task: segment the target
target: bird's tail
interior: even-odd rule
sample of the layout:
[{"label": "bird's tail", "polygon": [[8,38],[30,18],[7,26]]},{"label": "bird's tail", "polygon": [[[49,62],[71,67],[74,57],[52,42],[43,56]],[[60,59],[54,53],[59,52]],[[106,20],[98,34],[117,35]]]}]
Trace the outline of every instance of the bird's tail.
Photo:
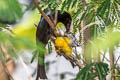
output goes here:
[{"label": "bird's tail", "polygon": [[36,80],[39,80],[39,78],[42,79],[47,79],[46,73],[45,70],[45,66],[38,63],[37,74]]}]

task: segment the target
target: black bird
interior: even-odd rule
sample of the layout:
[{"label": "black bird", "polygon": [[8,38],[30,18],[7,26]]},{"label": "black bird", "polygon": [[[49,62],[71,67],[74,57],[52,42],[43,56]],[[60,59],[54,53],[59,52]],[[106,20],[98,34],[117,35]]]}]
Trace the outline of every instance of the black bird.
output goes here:
[{"label": "black bird", "polygon": [[[52,35],[53,35],[52,29],[51,29],[49,24],[48,23],[45,19],[46,18],[42,17],[39,23],[37,28],[36,35],[37,45],[39,41],[40,42],[42,42],[45,46],[47,44],[49,39],[51,36]],[[57,23],[60,22],[61,22],[65,25],[66,31],[67,32],[69,32],[71,23],[72,21],[71,15],[65,11],[62,13],[61,14],[59,10],[58,12],[57,17]],[[40,65],[38,61],[37,75],[36,80],[39,80],[39,78],[43,79],[47,79],[46,73],[45,70],[44,62],[45,54],[43,54],[39,52],[40,55],[38,56],[40,57],[42,62],[40,62]],[[49,16],[51,15],[50,13],[46,15],[52,20],[53,19]],[[52,16],[54,17],[55,15],[55,13],[53,13]]]}]

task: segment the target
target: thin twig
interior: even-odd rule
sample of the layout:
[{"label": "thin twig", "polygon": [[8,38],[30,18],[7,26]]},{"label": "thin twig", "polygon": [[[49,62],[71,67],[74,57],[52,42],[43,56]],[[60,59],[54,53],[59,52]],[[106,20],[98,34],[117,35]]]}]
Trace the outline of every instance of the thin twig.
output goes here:
[{"label": "thin twig", "polygon": [[55,13],[54,22],[55,25],[57,25],[57,21],[58,15],[58,11],[56,9]]},{"label": "thin twig", "polygon": [[120,67],[118,65],[116,68],[119,74],[120,74]]},{"label": "thin twig", "polygon": [[102,62],[103,62],[105,58],[105,51],[103,55]]},{"label": "thin twig", "polygon": [[86,29],[92,26],[93,25],[98,23],[98,21],[91,23],[83,27],[80,31],[81,34],[85,29]]},{"label": "thin twig", "polygon": [[55,26],[54,21],[54,20],[51,9],[48,7],[48,10],[50,13],[51,20]]},{"label": "thin twig", "polygon": [[23,66],[26,73],[28,74],[29,80],[34,80],[28,70],[26,65],[21,57],[20,56],[20,60]]},{"label": "thin twig", "polygon": [[116,61],[115,64],[116,67],[118,61],[120,58],[120,56],[119,56]]}]

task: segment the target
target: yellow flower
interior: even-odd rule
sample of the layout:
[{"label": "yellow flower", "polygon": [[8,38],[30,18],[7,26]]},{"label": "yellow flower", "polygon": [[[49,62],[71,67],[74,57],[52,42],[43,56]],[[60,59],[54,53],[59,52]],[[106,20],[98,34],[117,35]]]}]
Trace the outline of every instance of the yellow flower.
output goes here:
[{"label": "yellow flower", "polygon": [[72,52],[72,48],[68,45],[71,44],[71,40],[67,37],[57,37],[55,41],[55,46],[59,48],[64,52],[65,52],[67,56],[71,56]]},{"label": "yellow flower", "polygon": [[62,51],[66,53],[67,56],[71,56],[72,52],[72,49],[68,46],[64,46],[62,49]]},{"label": "yellow flower", "polygon": [[55,46],[59,47],[60,49],[64,44],[64,39],[61,37],[57,37],[55,41]]}]

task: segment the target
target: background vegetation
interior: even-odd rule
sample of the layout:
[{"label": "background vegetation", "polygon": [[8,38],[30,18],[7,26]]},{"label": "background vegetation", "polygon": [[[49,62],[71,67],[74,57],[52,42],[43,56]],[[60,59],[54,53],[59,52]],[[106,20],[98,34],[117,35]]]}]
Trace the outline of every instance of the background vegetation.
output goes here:
[{"label": "background vegetation", "polygon": [[[114,53],[117,48],[119,47],[120,35],[120,1],[118,0],[42,0],[38,0],[39,6],[46,14],[48,11],[55,12],[55,10],[60,10],[61,12],[66,11],[70,13],[72,17],[73,21],[73,33],[78,36],[79,34],[79,41],[81,45],[80,47],[82,48],[82,52],[77,52],[80,54],[79,57],[82,67],[74,80],[106,80],[106,76],[110,74],[109,79],[114,80],[119,80],[120,78],[120,67],[118,63],[120,57],[120,53]],[[36,28],[34,25],[34,23],[38,24],[41,14],[39,14],[39,12],[34,6],[32,1],[28,1],[29,3],[28,5],[19,3],[17,0],[10,1],[12,0],[1,0],[0,3],[0,59],[4,64],[7,60],[7,59],[5,55],[6,54],[3,48],[5,49],[11,58],[16,58],[19,56],[18,52],[22,50],[33,50],[36,48],[35,37]],[[20,20],[26,12],[27,11],[28,11],[32,14],[29,15],[29,19],[21,23]],[[45,52],[46,49],[40,44],[41,52]],[[110,53],[109,54],[109,58],[108,55],[106,58],[106,52]],[[119,56],[115,58],[115,55],[119,55]]]}]

